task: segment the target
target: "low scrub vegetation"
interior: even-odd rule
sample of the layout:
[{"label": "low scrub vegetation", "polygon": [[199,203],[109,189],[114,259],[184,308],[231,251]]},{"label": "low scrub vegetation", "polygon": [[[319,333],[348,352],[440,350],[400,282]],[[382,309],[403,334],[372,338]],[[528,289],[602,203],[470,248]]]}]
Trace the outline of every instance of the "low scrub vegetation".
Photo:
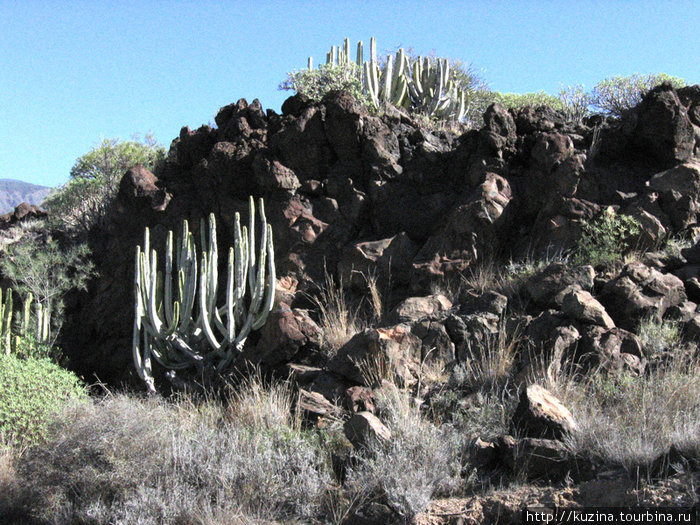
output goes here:
[{"label": "low scrub vegetation", "polygon": [[117,139],[105,139],[89,152],[77,159],[70,173],[70,180],[44,201],[43,205],[51,211],[60,228],[79,237],[85,237],[92,227],[100,225],[117,192],[119,183],[125,171],[139,164],[153,170],[165,159],[165,149],[154,140],[152,136],[148,135],[142,140],[121,141]]},{"label": "low scrub vegetation", "polygon": [[20,358],[13,355],[0,356],[0,431],[2,441],[24,445],[40,442],[48,438],[48,422],[53,412],[59,409],[64,402],[84,399],[85,391],[79,379],[72,373],[60,367],[48,359]]},{"label": "low scrub vegetation", "polygon": [[594,87],[590,96],[590,105],[604,113],[616,116],[621,116],[623,112],[632,108],[641,102],[643,95],[654,87],[663,83],[668,83],[677,88],[685,86],[685,80],[662,73],[645,75],[617,76],[605,79]]},{"label": "low scrub vegetation", "polygon": [[382,390],[379,397],[379,409],[392,433],[391,439],[385,444],[376,443],[367,450],[361,451],[359,462],[349,470],[344,488],[350,501],[356,506],[362,506],[374,500],[387,504],[396,514],[409,521],[423,510],[431,500],[437,497],[464,493],[467,488],[461,476],[463,454],[466,449],[466,436],[450,425],[437,426],[425,417],[415,399],[395,388],[388,387]]},{"label": "low scrub vegetation", "polygon": [[319,448],[318,439],[311,433],[302,432],[291,416],[290,394],[277,385],[265,390],[256,382],[247,384],[230,407],[214,401],[196,403],[187,398],[171,403],[157,398],[142,399],[119,395],[106,397],[81,406],[70,406],[54,419],[50,439],[46,446],[29,450],[15,463],[15,480],[21,482],[11,487],[2,504],[4,513],[19,513],[56,523],[228,523],[260,520],[313,519],[320,514],[326,492],[331,486],[331,474],[327,455]]},{"label": "low scrub vegetation", "polygon": [[[569,443],[573,450],[607,466],[624,468],[632,478],[652,472],[655,461],[673,447],[679,456],[699,464],[700,458],[700,368],[697,358],[697,350],[693,347],[678,350],[672,359],[646,376],[636,377],[629,375],[611,376],[604,374],[595,374],[582,381],[571,377],[559,378],[551,387],[576,416],[580,430],[572,435]],[[676,465],[680,470],[688,465]]]},{"label": "low scrub vegetation", "polygon": [[637,248],[636,242],[641,232],[641,226],[637,220],[630,216],[615,213],[610,207],[598,217],[591,221],[583,221],[582,226],[582,234],[572,260],[573,264],[590,264],[594,266],[608,264],[622,259],[624,255],[628,254]]}]

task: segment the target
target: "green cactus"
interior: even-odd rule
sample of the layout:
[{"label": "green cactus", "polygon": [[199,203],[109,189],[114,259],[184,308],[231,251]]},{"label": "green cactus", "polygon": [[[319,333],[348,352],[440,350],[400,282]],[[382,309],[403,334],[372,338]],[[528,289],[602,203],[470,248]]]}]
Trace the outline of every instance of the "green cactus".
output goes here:
[{"label": "green cactus", "polygon": [[[251,196],[249,207],[249,225],[241,228],[239,213],[234,214],[234,246],[229,248],[224,305],[216,306],[219,293],[217,237],[214,214],[210,214],[208,233],[201,227],[201,256],[199,262],[193,236],[187,221],[183,221],[182,233],[173,259],[173,232],[169,231],[166,242],[164,273],[158,270],[157,252],[150,248],[149,228],[145,228],[143,248],[139,246],[136,251],[135,292],[135,311],[133,338],[133,357],[138,374],[151,392],[155,391],[152,372],[151,356],[164,367],[174,371],[194,366],[204,373],[224,370],[241,350],[250,332],[263,326],[273,305],[275,288],[274,252],[271,226],[267,223],[261,198],[258,208],[261,224],[261,241],[256,260],[255,233],[255,207]],[[249,300],[244,299],[249,292]]]},{"label": "green cactus", "polygon": [[394,63],[394,56],[388,55],[383,74],[376,57],[376,40],[372,37],[370,41],[370,61],[364,63],[364,87],[375,108],[379,108],[383,102],[398,107],[402,107],[406,96],[408,84],[405,71],[408,61],[402,48],[397,53],[395,66]]},{"label": "green cactus", "polygon": [[[13,323],[15,314],[13,304],[13,294],[12,290],[8,289],[4,291],[0,288],[0,346],[6,355],[17,352],[23,339],[29,335],[29,325],[31,317],[31,306],[33,299],[31,291],[23,302],[19,327],[19,333],[13,332]],[[33,335],[35,343],[46,343],[49,339],[49,327],[50,317],[48,309],[44,310],[39,302],[37,302],[37,328]]]},{"label": "green cactus", "polygon": [[2,347],[8,356],[11,352],[11,344],[13,312],[13,295],[11,290],[6,290],[4,301],[2,295],[2,291],[0,288],[0,339],[2,343]]},{"label": "green cactus", "polygon": [[[381,67],[377,58],[376,41],[373,36],[370,40],[370,56],[368,61],[364,61],[364,50],[362,41],[358,42],[355,63],[351,60],[349,39],[345,39],[342,46],[332,46],[326,57],[326,67],[340,67],[345,78],[356,77],[374,108],[378,109],[384,104],[388,104],[431,117],[448,120],[462,120],[467,113],[466,94],[450,76],[449,60],[443,58],[433,59],[420,57],[416,60],[409,59],[403,49],[399,49],[395,56],[387,55],[384,68]],[[313,61],[309,56],[308,68],[311,72]]]},{"label": "green cactus", "polygon": [[433,117],[449,120],[450,119],[459,120],[463,119],[467,112],[466,95],[450,77],[450,68],[448,59],[439,58],[435,60],[419,57],[410,69],[411,73],[407,78],[409,94],[414,111]]}]

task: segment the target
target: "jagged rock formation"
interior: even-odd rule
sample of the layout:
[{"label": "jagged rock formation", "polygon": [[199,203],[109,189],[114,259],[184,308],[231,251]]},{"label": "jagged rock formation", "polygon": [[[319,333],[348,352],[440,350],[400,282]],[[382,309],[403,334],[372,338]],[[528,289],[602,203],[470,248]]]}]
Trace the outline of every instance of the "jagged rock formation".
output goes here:
[{"label": "jagged rock formation", "polygon": [[[248,195],[265,198],[268,220],[274,229],[281,304],[260,337],[250,339],[244,355],[269,365],[308,361],[318,345],[317,325],[296,304],[300,293],[323,281],[324,270],[343,276],[347,285],[363,289],[359,273],[373,271],[381,281],[391,278],[392,307],[409,297],[430,295],[430,284],[460,273],[491,255],[517,255],[572,248],[581,234],[581,224],[611,205],[638,218],[652,242],[674,232],[697,232],[700,193],[700,89],[659,86],[621,120],[594,118],[585,125],[573,125],[548,108],[508,111],[496,105],[487,110],[483,129],[464,132],[430,131],[403,114],[371,115],[347,94],[333,93],[317,104],[297,95],[284,102],[281,115],[244,100],[222,108],[215,118],[217,127],[185,128],[173,142],[163,169],[155,175],[140,167],[127,172],[104,230],[94,233],[92,242],[100,277],[70,308],[65,342],[77,371],[108,381],[127,380],[131,373],[130,341],[133,312],[133,254],[145,226],[150,226],[155,245],[163,240],[168,229],[177,229],[184,218],[194,225],[213,211],[221,228],[219,243],[227,246],[233,238],[233,214],[247,215]],[[630,328],[630,317],[641,311],[660,315],[683,304],[692,274],[680,278],[646,267],[629,267],[604,281],[591,268],[558,277],[557,273],[528,285],[534,304],[540,305],[527,330],[562,355],[572,351],[576,340],[608,367],[644,368]],[[362,340],[349,343],[384,352],[409,347],[418,352],[430,342],[443,341],[442,355],[460,355],[469,341],[495,333],[508,299],[471,297],[458,304],[413,316],[396,309],[395,328],[360,334]],[[332,379],[314,380],[340,392],[357,379],[335,372],[342,384],[331,387]],[[401,374],[411,376],[411,359]],[[692,306],[686,317],[696,318]],[[268,351],[275,340],[277,351]]]}]

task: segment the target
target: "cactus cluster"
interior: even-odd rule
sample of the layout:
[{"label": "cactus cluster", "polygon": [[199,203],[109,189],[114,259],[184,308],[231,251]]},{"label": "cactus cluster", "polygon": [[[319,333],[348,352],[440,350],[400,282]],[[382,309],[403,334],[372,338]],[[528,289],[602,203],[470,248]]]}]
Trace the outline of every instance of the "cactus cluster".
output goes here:
[{"label": "cactus cluster", "polygon": [[[133,354],[136,370],[151,392],[155,391],[152,369],[151,358],[167,369],[175,371],[194,366],[203,373],[221,372],[230,364],[234,356],[241,351],[250,332],[263,326],[273,305],[275,288],[275,274],[272,229],[267,223],[261,198],[258,208],[261,225],[260,247],[256,258],[255,233],[255,207],[251,196],[249,206],[249,225],[241,227],[240,215],[236,212],[234,224],[234,245],[228,250],[227,281],[223,291],[219,288],[216,224],[214,214],[209,215],[208,235],[201,224],[201,252],[199,256],[187,220],[183,221],[182,232],[174,251],[173,232],[169,230],[166,242],[163,271],[158,269],[157,252],[150,247],[149,228],[145,229],[143,247],[138,246],[136,251],[135,290],[135,312],[133,338]],[[225,300],[218,306],[219,295]]]},{"label": "cactus cluster", "polygon": [[[377,59],[376,42],[374,36],[370,40],[370,58],[365,62],[363,42],[358,42],[355,60],[351,59],[349,39],[345,38],[343,46],[333,46],[326,56],[326,66],[339,66],[344,75],[353,76],[359,81],[374,107],[378,108],[383,104],[389,104],[432,117],[448,120],[462,120],[467,112],[466,94],[452,77],[448,59],[421,57],[410,59],[403,49],[399,49],[395,56],[388,54],[383,69]],[[313,70],[313,60],[309,56],[308,69]]]},{"label": "cactus cluster", "polygon": [[[13,295],[12,290],[8,289],[4,291],[0,288],[0,343],[3,352],[7,355],[17,352],[20,346],[21,341],[30,334],[29,328],[31,316],[31,306],[33,299],[33,294],[30,292],[23,302],[21,317],[18,327],[19,331],[13,331],[14,314]],[[48,341],[50,336],[50,313],[48,309],[43,308],[42,304],[36,301],[36,325],[32,334],[36,343],[44,343]]]}]

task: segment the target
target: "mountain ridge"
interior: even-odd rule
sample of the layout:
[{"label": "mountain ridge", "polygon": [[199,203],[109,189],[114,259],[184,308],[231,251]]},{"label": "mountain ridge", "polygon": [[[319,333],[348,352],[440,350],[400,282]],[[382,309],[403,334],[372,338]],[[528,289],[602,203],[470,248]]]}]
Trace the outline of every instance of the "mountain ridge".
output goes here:
[{"label": "mountain ridge", "polygon": [[30,183],[16,179],[2,178],[0,181],[0,214],[12,212],[16,206],[25,201],[30,204],[40,206],[43,201],[51,192],[53,188]]}]

